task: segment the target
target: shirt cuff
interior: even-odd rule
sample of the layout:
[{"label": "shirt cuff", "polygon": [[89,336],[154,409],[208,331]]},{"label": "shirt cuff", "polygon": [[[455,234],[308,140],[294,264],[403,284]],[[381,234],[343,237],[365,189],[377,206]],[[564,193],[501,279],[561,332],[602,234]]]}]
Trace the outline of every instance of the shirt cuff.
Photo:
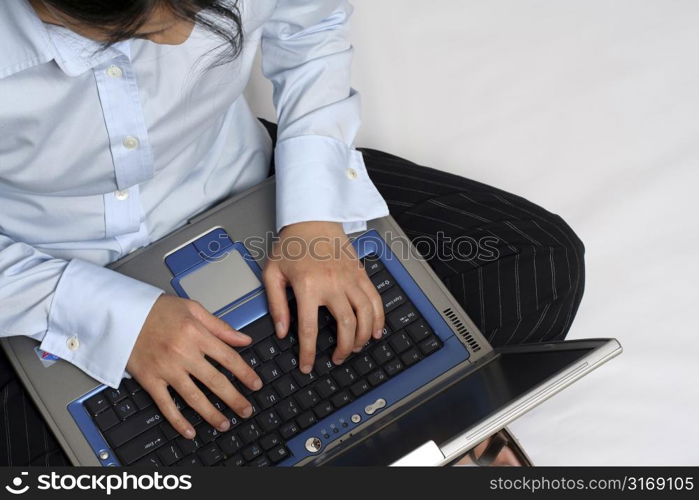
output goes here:
[{"label": "shirt cuff", "polygon": [[65,269],[58,283],[49,315],[48,330],[41,344],[41,349],[57,356],[73,364],[103,384],[116,388],[125,374],[125,368],[135,342],[152,307],[157,299],[165,291],[103,267],[80,260],[72,260]]},{"label": "shirt cuff", "polygon": [[323,136],[298,136],[278,143],[275,150],[277,230],[294,223],[312,221],[326,221],[343,223],[344,230],[348,233],[366,229],[366,221],[388,215],[388,207],[368,176],[362,154],[358,151],[335,139]]}]

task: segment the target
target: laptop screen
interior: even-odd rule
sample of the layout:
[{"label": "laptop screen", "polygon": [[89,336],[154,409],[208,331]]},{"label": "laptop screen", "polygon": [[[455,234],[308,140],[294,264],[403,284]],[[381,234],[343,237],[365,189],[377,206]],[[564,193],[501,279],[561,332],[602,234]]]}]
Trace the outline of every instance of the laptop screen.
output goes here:
[{"label": "laptop screen", "polygon": [[338,466],[353,465],[389,465],[432,439],[440,446],[502,409],[509,403],[539,385],[577,361],[590,352],[592,347],[566,350],[545,350],[534,352],[512,352],[502,353],[495,359],[377,432],[357,442],[338,456],[333,457],[321,464]]}]

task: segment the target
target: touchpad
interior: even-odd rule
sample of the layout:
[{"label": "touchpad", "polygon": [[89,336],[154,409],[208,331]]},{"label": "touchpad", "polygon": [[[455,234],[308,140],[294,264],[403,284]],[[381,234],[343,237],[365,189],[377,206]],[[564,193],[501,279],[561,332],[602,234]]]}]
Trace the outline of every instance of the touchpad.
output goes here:
[{"label": "touchpad", "polygon": [[259,288],[262,284],[250,267],[243,256],[237,250],[232,250],[227,254],[216,259],[209,260],[201,267],[181,278],[179,284],[190,298],[199,302],[211,313],[219,311],[230,304]]}]

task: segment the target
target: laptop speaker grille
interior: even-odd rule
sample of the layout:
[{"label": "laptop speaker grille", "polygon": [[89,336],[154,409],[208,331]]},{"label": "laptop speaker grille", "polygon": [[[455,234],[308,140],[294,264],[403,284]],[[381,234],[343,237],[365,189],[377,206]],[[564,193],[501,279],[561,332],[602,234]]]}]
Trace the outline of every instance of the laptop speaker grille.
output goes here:
[{"label": "laptop speaker grille", "polygon": [[480,351],[481,348],[477,341],[474,339],[471,333],[458,316],[451,308],[448,308],[442,311],[446,317],[453,325],[457,332],[471,349],[473,353]]}]

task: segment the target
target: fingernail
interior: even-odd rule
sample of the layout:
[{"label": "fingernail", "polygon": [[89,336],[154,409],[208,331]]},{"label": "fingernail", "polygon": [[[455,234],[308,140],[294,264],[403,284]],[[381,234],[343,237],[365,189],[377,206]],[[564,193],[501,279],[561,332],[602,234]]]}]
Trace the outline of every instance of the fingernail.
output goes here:
[{"label": "fingernail", "polygon": [[244,418],[247,418],[251,416],[253,412],[253,411],[252,407],[247,407],[242,411],[242,415],[240,415]]},{"label": "fingernail", "polygon": [[353,353],[359,353],[362,349],[364,347],[360,346],[359,347],[355,347],[353,350]]},{"label": "fingernail", "polygon": [[230,423],[228,420],[224,420],[218,427],[218,429],[222,432],[223,432],[227,431],[230,427]]},{"label": "fingernail", "polygon": [[190,439],[193,439],[195,435],[195,431],[194,430],[190,428],[185,431],[185,436]]},{"label": "fingernail", "polygon": [[275,324],[276,332],[277,336],[281,336],[284,335],[285,331],[285,326],[284,322],[280,321],[279,321]]},{"label": "fingernail", "polygon": [[302,372],[307,374],[311,372],[312,368],[312,366],[307,364],[308,365],[304,365],[301,369]]},{"label": "fingernail", "polygon": [[383,333],[383,329],[378,329],[374,334],[374,338],[378,339],[382,337]]},{"label": "fingernail", "polygon": [[341,365],[343,362],[344,364],[345,358],[342,358],[336,361],[333,362],[337,365]]},{"label": "fingernail", "polygon": [[247,335],[237,331],[235,333],[237,337],[243,340],[251,340],[251,337]]},{"label": "fingernail", "polygon": [[261,389],[263,386],[263,382],[259,379],[258,379],[253,383],[252,388],[252,389],[256,391]]}]

